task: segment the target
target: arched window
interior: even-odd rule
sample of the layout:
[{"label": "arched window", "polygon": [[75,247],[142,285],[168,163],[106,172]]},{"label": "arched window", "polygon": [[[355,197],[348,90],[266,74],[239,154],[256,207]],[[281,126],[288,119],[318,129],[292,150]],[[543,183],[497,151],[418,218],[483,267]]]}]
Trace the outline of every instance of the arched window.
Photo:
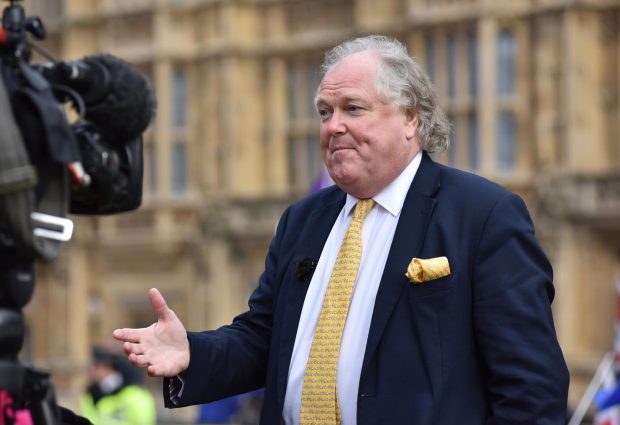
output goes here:
[{"label": "arched window", "polygon": [[187,124],[188,91],[187,80],[185,70],[181,68],[175,68],[172,78],[172,119],[174,128],[184,128]]},{"label": "arched window", "polygon": [[467,34],[467,47],[468,69],[468,89],[469,95],[472,100],[477,99],[478,95],[478,41],[476,31],[469,31]]},{"label": "arched window", "polygon": [[497,40],[497,55],[496,59],[497,69],[497,82],[496,91],[499,107],[496,124],[496,139],[497,145],[496,156],[498,171],[503,172],[508,172],[514,169],[517,155],[517,130],[516,119],[514,110],[508,106],[507,100],[514,95],[516,72],[515,74],[516,47],[513,33],[510,29],[504,28],[498,33]]},{"label": "arched window", "polygon": [[476,110],[472,109],[468,114],[468,131],[469,153],[468,157],[469,161],[469,168],[472,170],[477,170],[479,163],[479,139],[478,118]]},{"label": "arched window", "polygon": [[428,75],[431,81],[435,82],[435,54],[436,56],[434,38],[432,34],[429,34],[425,40],[425,48],[426,70]]},{"label": "arched window", "polygon": [[188,189],[189,169],[188,171],[189,149],[187,131],[189,121],[188,117],[190,92],[187,68],[182,65],[178,65],[173,69],[172,80],[172,91],[171,95],[172,105],[172,119],[173,141],[170,154],[171,168],[171,190],[173,195],[182,195],[186,193]]},{"label": "arched window", "polygon": [[153,135],[152,134],[147,138],[145,138],[144,143],[144,170],[145,182],[144,186],[146,191],[153,194],[157,192],[158,186],[157,176],[158,172],[157,161],[157,151]]},{"label": "arched window", "polygon": [[173,194],[178,195],[184,194],[188,188],[188,160],[187,145],[180,141],[178,141],[173,144],[171,157],[172,163],[172,190]]},{"label": "arched window", "polygon": [[305,193],[315,180],[322,170],[322,163],[318,139],[318,117],[314,103],[316,92],[320,82],[320,75],[318,71],[320,67],[319,57],[312,56],[291,58],[287,66],[288,94],[288,112],[289,180],[290,187],[294,193]]},{"label": "arched window", "polygon": [[448,112],[447,117],[451,124],[449,137],[450,141],[450,146],[447,152],[448,154],[448,158],[449,164],[453,166],[457,166],[457,160],[458,156],[457,155],[458,145],[460,142],[459,137],[457,138],[457,123],[454,115]]},{"label": "arched window", "polygon": [[456,37],[454,33],[450,33],[447,37],[447,59],[448,87],[448,96],[452,99],[456,97],[457,73],[457,42]]},{"label": "arched window", "polygon": [[515,82],[515,47],[514,35],[510,29],[504,28],[499,33],[497,39],[497,94],[500,96],[504,96],[513,94]]},{"label": "arched window", "polygon": [[477,170],[479,163],[479,139],[478,118],[477,109],[474,104],[478,98],[478,45],[477,34],[474,30],[467,32],[468,89],[469,98],[472,106],[469,111],[467,117],[468,139],[469,150],[468,157],[468,165],[471,170]]},{"label": "arched window", "polygon": [[497,138],[498,142],[497,149],[497,160],[498,170],[501,172],[511,171],[514,167],[516,160],[516,138],[517,128],[514,113],[511,111],[502,111],[498,114],[497,131]]},{"label": "arched window", "polygon": [[477,33],[475,28],[456,28],[439,29],[435,35],[429,33],[426,37],[426,43],[425,47],[427,72],[433,79],[444,105],[446,113],[451,124],[450,139],[450,146],[444,158],[448,163],[454,166],[474,170],[478,167],[479,146],[478,115],[478,84],[479,74]]}]

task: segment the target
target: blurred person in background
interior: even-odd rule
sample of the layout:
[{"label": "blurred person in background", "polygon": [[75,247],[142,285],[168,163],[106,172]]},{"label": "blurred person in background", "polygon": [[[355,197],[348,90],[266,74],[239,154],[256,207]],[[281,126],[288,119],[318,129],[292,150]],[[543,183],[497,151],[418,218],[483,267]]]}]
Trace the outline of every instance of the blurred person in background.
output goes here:
[{"label": "blurred person in background", "polygon": [[262,406],[263,393],[262,389],[234,396],[209,403],[201,404],[198,409],[198,423],[205,424],[224,424],[247,425],[258,425],[260,420],[260,414]]},{"label": "blurred person in background", "polygon": [[80,401],[81,414],[88,419],[95,425],[154,425],[156,421],[156,408],[154,399],[150,392],[141,384],[141,376],[138,370],[132,367],[122,355],[104,347],[95,347],[92,352],[92,358],[89,370],[89,384]]},{"label": "blurred person in background", "polygon": [[229,424],[233,423],[233,419],[238,406],[238,398],[241,397],[237,395],[219,400],[210,403],[202,404],[198,407],[198,415],[197,422],[201,424]]}]

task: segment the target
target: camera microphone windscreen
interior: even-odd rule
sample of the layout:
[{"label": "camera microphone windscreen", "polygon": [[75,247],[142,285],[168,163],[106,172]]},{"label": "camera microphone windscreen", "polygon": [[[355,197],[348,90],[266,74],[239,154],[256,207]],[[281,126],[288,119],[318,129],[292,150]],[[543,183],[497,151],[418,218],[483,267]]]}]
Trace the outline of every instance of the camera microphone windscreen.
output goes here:
[{"label": "camera microphone windscreen", "polygon": [[102,135],[107,142],[113,145],[122,144],[138,137],[145,131],[154,116],[156,105],[155,96],[148,81],[136,70],[126,62],[114,56],[107,54],[87,56],[80,60],[54,64],[43,69],[44,75],[55,83],[64,84],[77,91],[84,101],[86,108],[85,118],[93,124]]}]

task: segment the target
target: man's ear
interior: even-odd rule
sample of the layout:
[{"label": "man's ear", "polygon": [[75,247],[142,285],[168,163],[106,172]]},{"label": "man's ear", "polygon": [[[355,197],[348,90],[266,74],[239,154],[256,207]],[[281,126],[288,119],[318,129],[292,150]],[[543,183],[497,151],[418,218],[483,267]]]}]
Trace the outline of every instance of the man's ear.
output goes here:
[{"label": "man's ear", "polygon": [[405,129],[405,134],[408,140],[415,138],[419,122],[417,113],[411,109],[407,109],[404,111]]}]

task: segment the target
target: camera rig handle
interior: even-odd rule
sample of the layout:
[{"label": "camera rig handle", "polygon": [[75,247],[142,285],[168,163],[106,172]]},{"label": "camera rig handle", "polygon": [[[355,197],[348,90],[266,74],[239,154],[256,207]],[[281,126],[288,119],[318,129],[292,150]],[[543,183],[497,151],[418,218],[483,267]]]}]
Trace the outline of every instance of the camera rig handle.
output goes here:
[{"label": "camera rig handle", "polygon": [[41,40],[46,38],[47,32],[41,18],[34,16],[27,16],[23,7],[20,3],[21,0],[7,0],[10,4],[4,9],[2,17],[2,25],[0,29],[0,49],[6,51],[10,51],[17,57],[28,59],[30,55],[30,46],[25,33],[29,33],[37,39]]}]

